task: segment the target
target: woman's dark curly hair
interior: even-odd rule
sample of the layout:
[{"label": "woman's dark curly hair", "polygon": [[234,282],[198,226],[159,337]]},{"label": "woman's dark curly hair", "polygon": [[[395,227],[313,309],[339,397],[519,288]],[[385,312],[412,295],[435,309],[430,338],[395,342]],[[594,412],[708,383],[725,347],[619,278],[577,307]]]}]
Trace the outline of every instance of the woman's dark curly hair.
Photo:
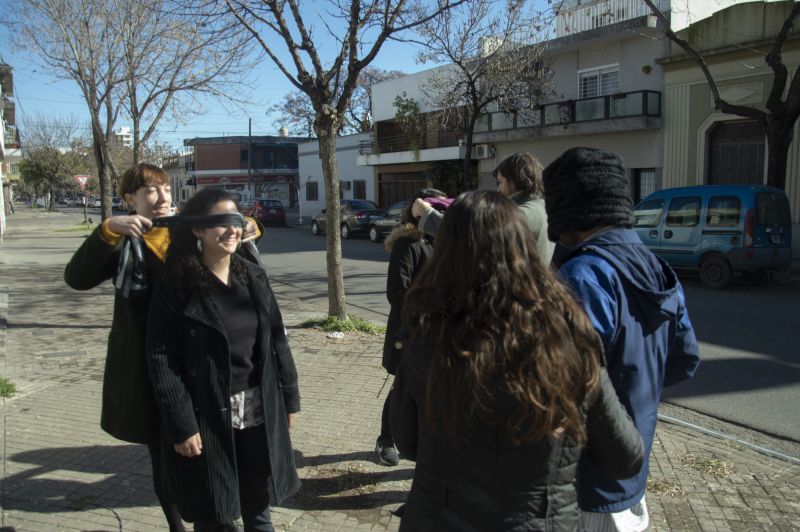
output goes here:
[{"label": "woman's dark curly hair", "polygon": [[[409,290],[405,299],[403,317],[411,337],[420,336],[431,340],[434,346],[427,386],[427,417],[434,426],[441,425],[450,435],[469,428],[464,423],[475,417],[504,426],[516,444],[532,442],[548,436],[566,436],[579,443],[585,442],[586,434],[582,407],[587,397],[599,384],[601,344],[590,322],[567,288],[538,256],[536,243],[523,216],[512,201],[497,192],[474,191],[461,194],[446,212],[437,237],[437,248]],[[512,413],[502,420],[495,407],[498,395],[512,398]]]},{"label": "woman's dark curly hair", "polygon": [[[197,247],[197,238],[189,227],[175,227],[170,229],[170,242],[167,253],[166,265],[167,273],[176,284],[180,298],[184,304],[194,291],[209,291],[214,283],[213,275],[201,261],[201,255]],[[214,206],[223,201],[231,201],[236,205],[236,196],[222,189],[204,189],[191,197],[181,209],[180,214],[192,216],[208,214]],[[231,258],[231,280],[242,284],[246,286],[248,279],[247,269],[238,255],[234,254]]]}]

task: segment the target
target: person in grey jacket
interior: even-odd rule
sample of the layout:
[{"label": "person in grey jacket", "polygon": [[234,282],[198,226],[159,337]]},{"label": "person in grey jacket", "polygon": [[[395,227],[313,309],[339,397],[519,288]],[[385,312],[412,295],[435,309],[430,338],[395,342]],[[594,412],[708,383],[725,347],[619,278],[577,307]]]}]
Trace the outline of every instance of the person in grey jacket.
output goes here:
[{"label": "person in grey jacket", "polygon": [[[517,152],[505,159],[493,170],[493,175],[496,180],[498,192],[510,198],[524,214],[528,227],[532,231],[541,260],[546,264],[550,264],[555,244],[548,239],[548,225],[543,196],[544,191],[542,179],[543,167],[540,161],[529,152]],[[443,215],[422,199],[417,199],[412,206],[413,215],[420,218],[419,227],[428,235],[436,237]]]},{"label": "person in grey jacket", "polygon": [[400,526],[400,531],[516,531],[529,530],[578,531],[580,520],[575,481],[577,466],[583,447],[605,474],[618,479],[637,474],[645,459],[643,441],[617,398],[602,362],[602,347],[589,319],[553,270],[538,259],[534,241],[523,216],[510,200],[493,191],[474,191],[461,194],[445,213],[435,250],[407,293],[402,317],[408,333],[391,397],[390,416],[393,438],[404,457],[417,461],[413,481]]}]

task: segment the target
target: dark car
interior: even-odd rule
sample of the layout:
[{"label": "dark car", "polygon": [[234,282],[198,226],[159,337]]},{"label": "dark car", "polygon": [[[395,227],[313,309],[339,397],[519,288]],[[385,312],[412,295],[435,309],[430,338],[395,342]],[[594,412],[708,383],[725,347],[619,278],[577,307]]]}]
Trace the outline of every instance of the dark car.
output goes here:
[{"label": "dark car", "polygon": [[241,203],[240,210],[243,215],[251,217],[259,221],[265,225],[271,225],[286,226],[286,214],[283,206],[281,202],[277,200],[263,199],[254,199],[256,200],[245,201]]},{"label": "dark car", "polygon": [[375,242],[380,242],[400,224],[402,220],[402,212],[410,202],[404,200],[391,205],[384,215],[379,217],[374,217],[370,225],[368,233],[370,241]]},{"label": "dark car", "polygon": [[[347,239],[353,234],[363,233],[367,233],[373,218],[384,214],[374,202],[365,200],[351,200],[340,200],[340,221],[339,228],[342,238]],[[312,233],[316,235],[322,234],[326,230],[325,209],[312,218],[311,225]]]}]

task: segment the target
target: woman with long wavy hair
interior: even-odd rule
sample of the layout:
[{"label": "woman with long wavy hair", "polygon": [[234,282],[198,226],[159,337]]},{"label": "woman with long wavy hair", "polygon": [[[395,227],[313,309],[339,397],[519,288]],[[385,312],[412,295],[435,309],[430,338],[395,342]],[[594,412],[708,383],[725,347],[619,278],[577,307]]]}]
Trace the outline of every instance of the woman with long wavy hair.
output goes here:
[{"label": "woman with long wavy hair", "polygon": [[592,326],[565,286],[537,255],[536,242],[515,204],[497,192],[477,191],[461,194],[446,212],[437,238],[437,248],[406,295],[403,318],[409,334],[392,394],[391,419],[395,443],[403,455],[416,461],[414,479],[401,524],[401,530],[448,531],[577,530],[581,524],[575,488],[576,467],[582,451],[588,452],[607,474],[621,479],[639,471],[644,459],[642,440],[616,397],[601,362],[601,346]]},{"label": "woman with long wavy hair", "polygon": [[246,531],[272,531],[270,504],[278,504],[300,487],[288,432],[300,407],[297,374],[278,305],[263,268],[239,255],[244,218],[238,213],[233,195],[223,190],[206,189],[193,196],[172,223],[165,273],[154,294],[150,309],[147,333],[147,359],[156,400],[162,415],[162,442],[166,483],[184,519],[195,523],[195,531],[237,530],[233,522],[241,515]]}]

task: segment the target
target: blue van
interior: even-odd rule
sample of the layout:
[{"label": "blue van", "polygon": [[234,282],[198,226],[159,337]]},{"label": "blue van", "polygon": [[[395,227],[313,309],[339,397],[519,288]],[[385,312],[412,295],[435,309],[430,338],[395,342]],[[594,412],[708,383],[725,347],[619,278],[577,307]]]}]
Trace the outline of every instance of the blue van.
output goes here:
[{"label": "blue van", "polygon": [[729,283],[734,272],[741,272],[747,281],[753,284],[763,284],[769,281],[770,272],[788,269],[791,263],[791,219],[788,199],[782,190],[764,186],[730,185],[704,185],[660,190],[648,196],[635,207],[635,229],[643,242],[654,252],[666,260],[674,269],[697,272],[704,286],[717,289],[725,287]]}]

